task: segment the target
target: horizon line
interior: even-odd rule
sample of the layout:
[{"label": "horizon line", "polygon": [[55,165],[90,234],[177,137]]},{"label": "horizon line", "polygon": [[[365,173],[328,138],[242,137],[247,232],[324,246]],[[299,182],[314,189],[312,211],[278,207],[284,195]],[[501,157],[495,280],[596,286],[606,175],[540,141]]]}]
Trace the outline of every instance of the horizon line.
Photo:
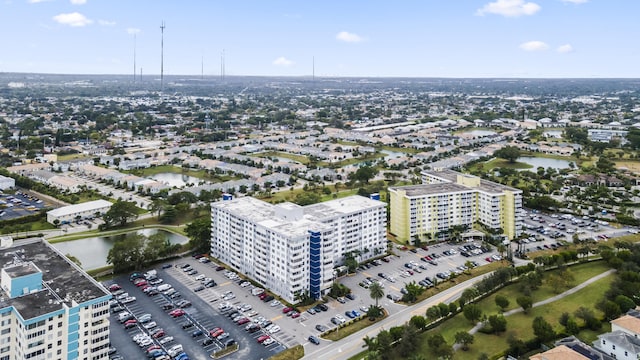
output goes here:
[{"label": "horizon line", "polygon": [[[389,75],[387,76],[357,75],[315,75],[311,74],[305,75],[231,75],[225,74],[225,78],[229,77],[233,78],[250,77],[275,78],[318,78],[322,79],[349,78],[386,79],[501,79],[516,80],[520,79],[555,80],[561,79],[582,80],[640,80],[640,77],[602,77],[598,76],[586,77],[557,77],[549,76],[545,77],[487,76],[398,76]],[[110,73],[58,73],[36,72],[14,72],[0,71],[0,75],[14,74],[19,75],[46,75],[69,76],[130,76],[130,74]],[[188,77],[201,78],[202,74],[177,74],[169,75],[165,74],[164,77]],[[160,74],[150,74],[141,76],[146,77],[158,77],[157,81],[160,81]],[[204,77],[219,78],[221,74],[205,74]]]}]

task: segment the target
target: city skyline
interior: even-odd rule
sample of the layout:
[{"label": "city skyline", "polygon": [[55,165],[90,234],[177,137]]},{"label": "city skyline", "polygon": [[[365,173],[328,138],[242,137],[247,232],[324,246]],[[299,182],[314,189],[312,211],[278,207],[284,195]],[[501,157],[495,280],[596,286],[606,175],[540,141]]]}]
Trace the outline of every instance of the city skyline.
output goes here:
[{"label": "city skyline", "polygon": [[312,76],[315,69],[315,76],[418,77],[527,77],[640,78],[640,53],[636,40],[640,33],[633,25],[640,4],[633,2],[590,0],[483,0],[463,2],[416,1],[401,5],[382,1],[326,2],[321,5],[285,1],[265,2],[252,1],[241,3],[196,1],[188,3],[142,0],[137,2],[84,0],[4,0],[0,5],[0,28],[6,36],[2,39],[3,52],[0,56],[0,72],[80,74],[132,74],[134,68],[145,75],[161,75],[161,27],[164,23],[164,75],[220,76],[223,50],[225,74],[229,76]]}]

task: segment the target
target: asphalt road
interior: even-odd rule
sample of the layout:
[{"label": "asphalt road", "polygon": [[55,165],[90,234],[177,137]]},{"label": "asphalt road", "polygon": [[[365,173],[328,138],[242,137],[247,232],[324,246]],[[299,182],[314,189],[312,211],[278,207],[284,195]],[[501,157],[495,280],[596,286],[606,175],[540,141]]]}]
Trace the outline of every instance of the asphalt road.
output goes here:
[{"label": "asphalt road", "polygon": [[350,336],[341,340],[334,342],[322,341],[319,346],[310,344],[305,347],[305,355],[303,359],[331,360],[346,359],[363,351],[364,342],[362,339],[367,336],[372,337],[376,336],[381,330],[401,325],[409,321],[412,316],[416,315],[420,315],[424,316],[428,308],[442,302],[448,303],[457,299],[464,290],[470,287],[483,278],[483,277],[468,280],[444,291],[418,304],[407,307],[381,321]]}]

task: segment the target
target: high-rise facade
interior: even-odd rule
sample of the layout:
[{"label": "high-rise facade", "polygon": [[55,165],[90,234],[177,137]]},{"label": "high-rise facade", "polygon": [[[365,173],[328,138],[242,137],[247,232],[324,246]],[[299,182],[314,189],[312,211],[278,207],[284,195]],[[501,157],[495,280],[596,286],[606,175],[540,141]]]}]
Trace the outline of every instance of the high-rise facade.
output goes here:
[{"label": "high-rise facade", "polygon": [[297,302],[296,295],[306,292],[314,298],[320,297],[331,287],[334,277],[334,268],[343,263],[345,255],[350,252],[361,261],[383,253],[386,246],[386,203],[359,196],[353,196],[304,207],[290,203],[270,204],[251,197],[231,198],[212,204],[211,254],[228,265],[251,278],[291,303]]},{"label": "high-rise facade", "polygon": [[88,360],[108,359],[109,339],[109,302],[111,295],[107,290],[49,244],[39,239],[25,241],[0,248],[0,261],[3,265],[0,274],[1,295],[0,302],[0,360],[21,359]]},{"label": "high-rise facade", "polygon": [[390,232],[401,241],[410,241],[416,236],[423,237],[427,235],[434,239],[437,234],[448,230],[457,225],[465,225],[471,227],[476,221],[490,229],[499,230],[510,239],[517,237],[522,230],[522,219],[520,215],[522,207],[522,191],[474,176],[445,169],[444,170],[426,171],[421,172],[423,184],[410,186],[390,187]]}]

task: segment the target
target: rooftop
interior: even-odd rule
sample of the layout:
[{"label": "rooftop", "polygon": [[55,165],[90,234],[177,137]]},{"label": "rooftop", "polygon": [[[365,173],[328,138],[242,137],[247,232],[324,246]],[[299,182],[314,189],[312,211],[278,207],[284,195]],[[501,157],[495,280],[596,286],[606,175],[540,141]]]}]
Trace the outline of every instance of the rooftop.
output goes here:
[{"label": "rooftop", "polygon": [[0,300],[0,308],[12,306],[19,312],[23,319],[29,319],[62,309],[64,304],[69,307],[77,306],[77,304],[109,295],[107,290],[46,242],[41,239],[26,239],[28,240],[14,242],[13,246],[0,249],[0,262],[3,267],[12,267],[27,262],[31,262],[42,271],[43,283],[43,290],[14,298],[10,298],[5,293]]},{"label": "rooftop", "polygon": [[[288,220],[276,216],[276,212],[275,205],[250,197],[242,197],[231,200],[212,203],[212,208],[222,209],[231,213],[238,217],[257,224],[276,232],[289,237],[306,236],[309,230],[322,230],[327,226],[306,215],[302,218],[298,220]],[[290,206],[284,205],[285,208],[294,209]]]},{"label": "rooftop", "polygon": [[68,215],[76,214],[76,213],[94,210],[100,209],[114,204],[106,200],[101,199],[92,201],[66,206],[56,209],[47,212],[47,214],[57,217]]},{"label": "rooftop", "polygon": [[437,183],[435,184],[409,185],[408,186],[392,187],[388,188],[391,190],[402,190],[406,192],[406,196],[411,197],[415,197],[429,195],[451,193],[455,193],[470,192],[472,188],[454,183]]},{"label": "rooftop", "polygon": [[381,207],[386,207],[385,203],[367,198],[362,196],[355,195],[347,197],[310,205],[304,207],[304,214],[316,219],[324,219],[357,212],[366,209]]},{"label": "rooftop", "polygon": [[27,263],[22,263],[7,267],[4,268],[4,270],[11,278],[15,278],[31,274],[36,273],[40,271],[33,263],[29,262]]},{"label": "rooftop", "polygon": [[[476,176],[458,172],[448,169],[442,169],[440,170],[426,170],[421,172],[421,174],[424,174],[437,177],[449,182],[456,183],[458,175],[462,175],[468,177],[474,177]],[[478,189],[489,193],[501,193],[505,191],[505,190],[515,192],[521,192],[521,190],[487,180],[481,179]]]}]

